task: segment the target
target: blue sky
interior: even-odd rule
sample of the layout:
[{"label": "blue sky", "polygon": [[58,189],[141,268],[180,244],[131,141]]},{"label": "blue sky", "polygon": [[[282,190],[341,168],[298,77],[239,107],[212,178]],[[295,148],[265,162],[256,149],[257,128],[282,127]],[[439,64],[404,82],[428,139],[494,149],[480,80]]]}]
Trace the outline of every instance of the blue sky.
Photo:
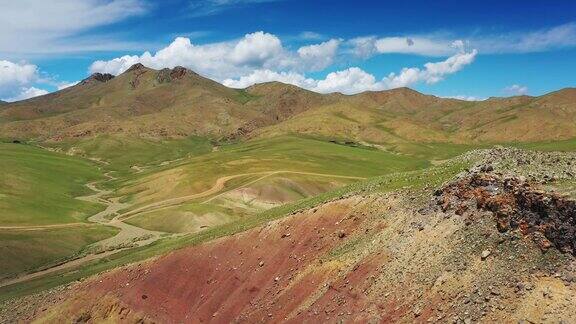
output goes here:
[{"label": "blue sky", "polygon": [[80,80],[95,72],[120,73],[137,61],[154,68],[182,65],[229,86],[244,87],[254,83],[275,80],[295,84],[315,91],[353,93],[368,90],[383,90],[405,85],[425,93],[470,99],[522,94],[539,95],[562,88],[576,86],[576,1],[478,1],[466,5],[459,1],[401,1],[202,0],[66,0],[50,1],[28,0],[16,1],[0,0],[0,20],[4,23],[0,33],[0,99],[13,101],[57,90]]}]

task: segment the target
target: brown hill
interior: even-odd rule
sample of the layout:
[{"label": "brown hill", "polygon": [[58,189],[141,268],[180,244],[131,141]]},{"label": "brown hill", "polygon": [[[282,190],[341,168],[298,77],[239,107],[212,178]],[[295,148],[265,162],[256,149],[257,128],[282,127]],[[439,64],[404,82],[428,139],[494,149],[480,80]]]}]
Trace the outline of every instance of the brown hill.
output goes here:
[{"label": "brown hill", "polygon": [[217,138],[229,136],[272,123],[276,123],[292,115],[322,102],[322,96],[297,88],[276,86],[276,90],[271,92],[259,90],[266,85],[245,90],[239,90],[228,88],[182,67],[157,71],[137,64],[118,76],[94,74],[77,85],[54,93],[7,105],[0,113],[0,136],[60,140],[58,139],[89,137],[101,134],[125,134],[133,136],[169,138],[199,135]]},{"label": "brown hill", "polygon": [[352,96],[343,96],[329,104],[300,114],[285,122],[258,131],[258,136],[268,136],[285,133],[306,133],[327,136],[344,137],[378,143],[403,142],[454,142],[459,143],[482,142],[502,142],[521,141],[525,142],[566,139],[576,137],[576,101],[572,100],[576,92],[573,88],[562,90],[539,97],[524,96],[507,98],[493,98],[483,101],[474,102],[442,98],[422,94],[408,88],[402,88],[380,92],[367,92]]},{"label": "brown hill", "polygon": [[156,138],[177,138],[193,135],[205,136],[214,139],[224,139],[242,137],[266,137],[290,133],[296,133],[379,143],[428,142],[452,142],[459,143],[482,142],[538,141],[576,138],[576,89],[568,88],[539,97],[524,96],[505,98],[495,98],[473,102],[436,97],[405,88],[351,95],[333,94],[324,95],[277,82],[259,84],[241,90],[228,88],[182,67],[157,71],[137,64],[117,77],[107,74],[94,74],[77,85],[57,92],[27,100],[4,105],[0,113],[0,137],[52,140],[93,137],[99,134],[119,134],[137,137]]}]

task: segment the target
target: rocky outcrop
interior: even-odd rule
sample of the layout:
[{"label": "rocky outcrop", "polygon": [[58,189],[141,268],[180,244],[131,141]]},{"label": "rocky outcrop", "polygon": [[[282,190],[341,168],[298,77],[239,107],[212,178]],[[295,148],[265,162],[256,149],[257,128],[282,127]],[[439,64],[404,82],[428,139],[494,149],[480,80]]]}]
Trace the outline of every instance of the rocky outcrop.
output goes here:
[{"label": "rocky outcrop", "polygon": [[187,75],[193,72],[181,66],[178,66],[172,69],[166,68],[165,68],[161,70],[157,73],[156,79],[158,83],[167,83],[184,78]]},{"label": "rocky outcrop", "polygon": [[477,209],[490,211],[494,217],[499,231],[504,232],[512,230],[519,230],[522,234],[531,236],[540,247],[544,251],[553,246],[565,253],[576,255],[576,201],[555,193],[549,193],[539,189],[533,184],[527,181],[522,177],[507,177],[490,173],[491,167],[485,167],[481,173],[473,173],[454,182],[436,192],[436,204],[445,212],[453,210],[456,214],[465,216],[467,212]]},{"label": "rocky outcrop", "polygon": [[113,79],[115,76],[111,74],[107,73],[95,73],[80,82],[81,86],[82,85],[97,83],[104,83],[109,81]]},{"label": "rocky outcrop", "polygon": [[134,64],[129,68],[125,71],[125,73],[132,72],[132,71],[136,71],[145,69],[145,67],[144,65],[140,63],[135,63],[137,64]]}]

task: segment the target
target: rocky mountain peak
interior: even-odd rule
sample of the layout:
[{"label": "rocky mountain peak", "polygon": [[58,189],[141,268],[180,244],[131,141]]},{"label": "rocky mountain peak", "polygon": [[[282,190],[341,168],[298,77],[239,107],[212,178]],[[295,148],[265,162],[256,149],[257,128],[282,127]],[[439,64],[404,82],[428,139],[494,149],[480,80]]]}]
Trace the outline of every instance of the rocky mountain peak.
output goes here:
[{"label": "rocky mountain peak", "polygon": [[91,75],[87,78],[85,79],[80,82],[81,85],[90,84],[96,82],[104,83],[109,81],[113,79],[115,76],[111,74],[107,73],[100,73],[98,72]]},{"label": "rocky mountain peak", "polygon": [[172,69],[166,68],[165,68],[159,71],[158,72],[156,78],[159,83],[166,83],[184,78],[186,75],[190,75],[195,74],[194,72],[184,67],[180,66],[177,66]]},{"label": "rocky mountain peak", "polygon": [[142,70],[146,68],[143,64],[139,63],[135,63],[137,64],[134,64],[124,72],[127,73],[129,73],[127,72]]}]

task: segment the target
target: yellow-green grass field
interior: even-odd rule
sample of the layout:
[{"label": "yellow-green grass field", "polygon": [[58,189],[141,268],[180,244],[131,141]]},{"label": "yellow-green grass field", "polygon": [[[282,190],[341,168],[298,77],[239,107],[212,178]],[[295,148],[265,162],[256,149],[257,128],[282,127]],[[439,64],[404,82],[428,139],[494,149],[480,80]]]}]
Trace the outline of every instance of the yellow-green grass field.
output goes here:
[{"label": "yellow-green grass field", "polygon": [[230,180],[221,192],[180,204],[157,209],[153,211],[136,214],[125,222],[145,229],[176,233],[189,233],[212,227],[243,218],[253,216],[268,209],[287,203],[314,196],[351,183],[362,180],[353,178],[337,178],[326,176],[316,176],[303,174],[281,173],[268,176],[254,175]]},{"label": "yellow-green grass field", "polygon": [[87,225],[64,228],[53,228],[38,230],[22,230],[0,231],[0,279],[8,277],[22,274],[29,271],[37,270],[58,264],[77,255],[88,245],[116,234],[117,230],[115,228],[98,225]]},{"label": "yellow-green grass field", "polygon": [[205,138],[197,137],[190,137],[182,139],[163,140],[132,137],[120,135],[100,135],[96,137],[72,141],[70,140],[45,145],[88,158],[95,158],[104,162],[103,168],[110,171],[115,171],[117,176],[124,176],[141,168],[144,170],[148,167],[161,165],[164,162],[187,157],[192,157],[209,152],[213,149],[210,141]]},{"label": "yellow-green grass field", "polygon": [[74,256],[91,243],[110,237],[116,233],[116,229],[88,223],[86,218],[103,209],[102,205],[79,200],[74,197],[90,194],[90,190],[85,187],[85,183],[101,179],[100,170],[91,162],[23,144],[0,143],[0,266],[0,278],[16,275],[28,271],[49,266]]},{"label": "yellow-green grass field", "polygon": [[390,173],[425,168],[431,164],[427,159],[392,153],[365,146],[350,146],[309,138],[294,136],[282,136],[269,139],[259,139],[241,143],[222,146],[216,151],[180,161],[167,168],[130,177],[116,184],[119,196],[128,196],[134,204],[133,208],[164,200],[203,192],[213,187],[219,178],[228,176],[251,175],[269,172],[296,172],[339,176],[362,177],[371,177]]},{"label": "yellow-green grass field", "polygon": [[85,184],[102,178],[100,170],[91,162],[23,144],[0,143],[0,211],[0,226],[18,226],[59,224],[85,222],[87,217],[101,210],[104,206],[79,200],[74,198],[91,193]]}]

